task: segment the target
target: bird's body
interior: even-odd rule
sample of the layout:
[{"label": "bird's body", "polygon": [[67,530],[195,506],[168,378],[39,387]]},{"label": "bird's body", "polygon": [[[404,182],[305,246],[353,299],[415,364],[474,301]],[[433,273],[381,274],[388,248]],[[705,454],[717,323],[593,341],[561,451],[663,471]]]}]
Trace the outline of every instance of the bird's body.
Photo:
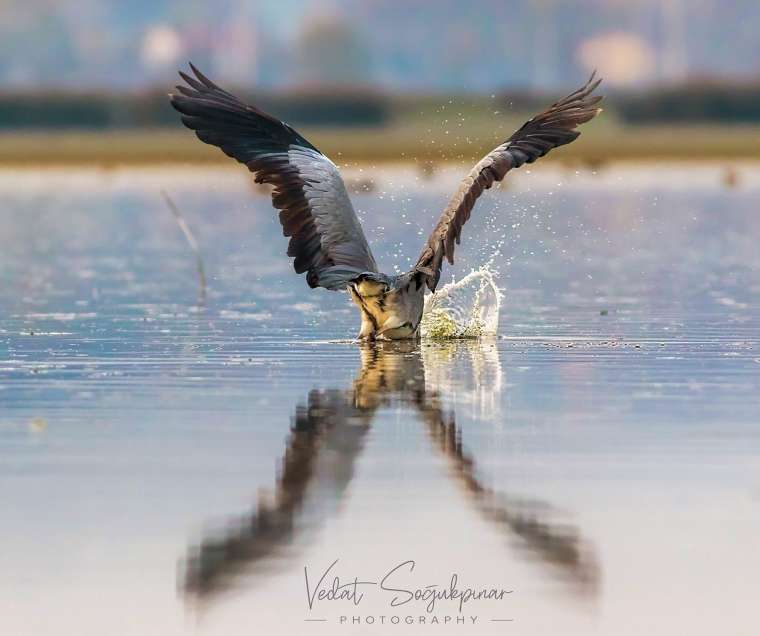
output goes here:
[{"label": "bird's body", "polygon": [[229,156],[246,165],[255,175],[256,182],[274,185],[272,201],[279,214],[284,236],[289,237],[288,256],[294,257],[295,273],[306,273],[308,286],[347,291],[361,312],[360,339],[405,339],[418,337],[426,290],[434,292],[439,281],[444,257],[453,264],[454,245],[460,242],[462,228],[480,194],[505,176],[509,170],[534,161],[554,148],[571,142],[578,137],[577,125],[589,121],[601,110],[594,106],[602,99],[591,94],[600,82],[592,77],[585,85],[527,122],[507,140],[483,158],[463,180],[424,246],[414,268],[400,275],[385,275],[380,272],[350,201],[344,184],[336,165],[290,126],[242,101],[217,86],[191,65],[195,77],[180,73],[188,86],[177,86],[179,93],[171,95],[172,105],[181,113],[183,123],[196,132],[200,140],[219,147]]},{"label": "bird's body", "polygon": [[362,278],[349,284],[348,289],[352,299],[361,312],[361,326],[359,339],[383,338],[388,339],[403,339],[417,337],[424,307],[425,286],[420,273],[409,272],[400,276],[388,277],[382,275]]}]

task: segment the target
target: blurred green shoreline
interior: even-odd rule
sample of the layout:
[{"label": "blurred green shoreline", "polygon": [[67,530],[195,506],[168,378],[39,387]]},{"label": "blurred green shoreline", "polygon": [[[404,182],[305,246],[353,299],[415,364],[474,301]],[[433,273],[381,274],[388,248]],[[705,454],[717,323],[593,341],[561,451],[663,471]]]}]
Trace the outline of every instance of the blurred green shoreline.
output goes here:
[{"label": "blurred green shoreline", "polygon": [[[0,133],[0,167],[39,166],[109,166],[179,163],[202,164],[223,164],[231,161],[217,149],[201,143],[187,130],[162,128],[113,131],[12,131]],[[595,124],[585,127],[579,140],[548,155],[550,160],[591,164],[620,160],[687,160],[760,159],[760,125],[681,125],[625,126],[616,122]],[[351,128],[302,127],[303,134],[338,164],[357,162],[397,162],[401,161],[436,162],[477,160],[510,135],[522,122],[516,119],[511,126],[502,119],[497,126],[483,122],[469,123],[465,121],[449,130],[447,126],[432,126],[418,122],[381,127]]]}]

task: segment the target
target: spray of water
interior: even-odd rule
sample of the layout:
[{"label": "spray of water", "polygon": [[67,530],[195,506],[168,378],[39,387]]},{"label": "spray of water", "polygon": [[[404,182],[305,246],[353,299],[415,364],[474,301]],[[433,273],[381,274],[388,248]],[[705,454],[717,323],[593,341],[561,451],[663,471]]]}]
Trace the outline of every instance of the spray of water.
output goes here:
[{"label": "spray of water", "polygon": [[493,336],[497,334],[501,293],[496,284],[493,272],[487,264],[477,270],[473,270],[459,281],[448,284],[426,298],[421,325],[421,334],[423,338],[434,339],[477,338],[484,336]]}]

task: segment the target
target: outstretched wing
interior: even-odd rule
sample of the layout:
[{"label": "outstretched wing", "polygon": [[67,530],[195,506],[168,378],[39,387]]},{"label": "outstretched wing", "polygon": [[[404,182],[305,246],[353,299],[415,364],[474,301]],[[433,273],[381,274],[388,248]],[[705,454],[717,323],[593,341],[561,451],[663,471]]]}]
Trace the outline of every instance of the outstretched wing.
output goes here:
[{"label": "outstretched wing", "polygon": [[172,106],[181,113],[183,123],[195,132],[201,141],[219,147],[229,156],[246,165],[255,175],[256,182],[273,184],[272,202],[278,210],[284,236],[290,237],[287,254],[295,258],[294,267],[298,274],[307,272],[307,282],[312,287],[319,286],[335,290],[344,288],[347,282],[363,272],[377,272],[377,267],[338,170],[331,161],[291,127],[254,107],[244,103],[209,80],[191,64],[195,78],[179,72],[187,85],[176,86],[179,93],[170,95]]},{"label": "outstretched wing", "polygon": [[420,254],[416,268],[425,275],[428,288],[434,292],[439,280],[444,256],[453,264],[454,245],[460,242],[462,227],[469,218],[477,198],[496,181],[501,181],[509,170],[534,161],[548,153],[553,148],[570,143],[580,135],[577,126],[590,120],[601,110],[595,106],[603,97],[591,95],[601,81],[593,74],[584,86],[553,105],[527,122],[506,141],[483,158],[462,181],[460,187],[450,201]]}]

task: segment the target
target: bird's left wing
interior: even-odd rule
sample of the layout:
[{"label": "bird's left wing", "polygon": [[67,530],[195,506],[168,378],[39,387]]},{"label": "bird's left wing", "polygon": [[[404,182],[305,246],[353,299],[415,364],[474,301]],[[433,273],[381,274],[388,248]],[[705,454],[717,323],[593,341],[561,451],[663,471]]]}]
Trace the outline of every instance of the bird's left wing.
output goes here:
[{"label": "bird's left wing", "polygon": [[268,183],[274,186],[272,197],[274,207],[278,209],[284,235],[290,238],[287,255],[295,258],[294,267],[297,274],[307,272],[307,282],[312,287],[319,286],[335,290],[343,289],[348,282],[363,272],[377,272],[377,266],[347,193],[344,183],[335,164],[290,126],[252,106],[247,105],[209,80],[191,64],[195,77],[179,72],[187,85],[177,85],[178,94],[170,95],[172,106],[181,113],[183,123],[195,132],[201,141],[218,147],[229,156],[246,165],[259,183]]},{"label": "bird's left wing", "polygon": [[484,157],[463,180],[441,216],[438,223],[426,243],[415,268],[424,275],[429,289],[434,292],[439,280],[444,256],[453,265],[454,244],[459,244],[463,225],[469,218],[477,198],[496,181],[501,181],[509,170],[534,161],[548,153],[551,149],[572,142],[580,135],[577,126],[590,120],[601,110],[595,106],[602,98],[591,95],[600,82],[593,74],[585,85],[528,121],[507,140]]}]

